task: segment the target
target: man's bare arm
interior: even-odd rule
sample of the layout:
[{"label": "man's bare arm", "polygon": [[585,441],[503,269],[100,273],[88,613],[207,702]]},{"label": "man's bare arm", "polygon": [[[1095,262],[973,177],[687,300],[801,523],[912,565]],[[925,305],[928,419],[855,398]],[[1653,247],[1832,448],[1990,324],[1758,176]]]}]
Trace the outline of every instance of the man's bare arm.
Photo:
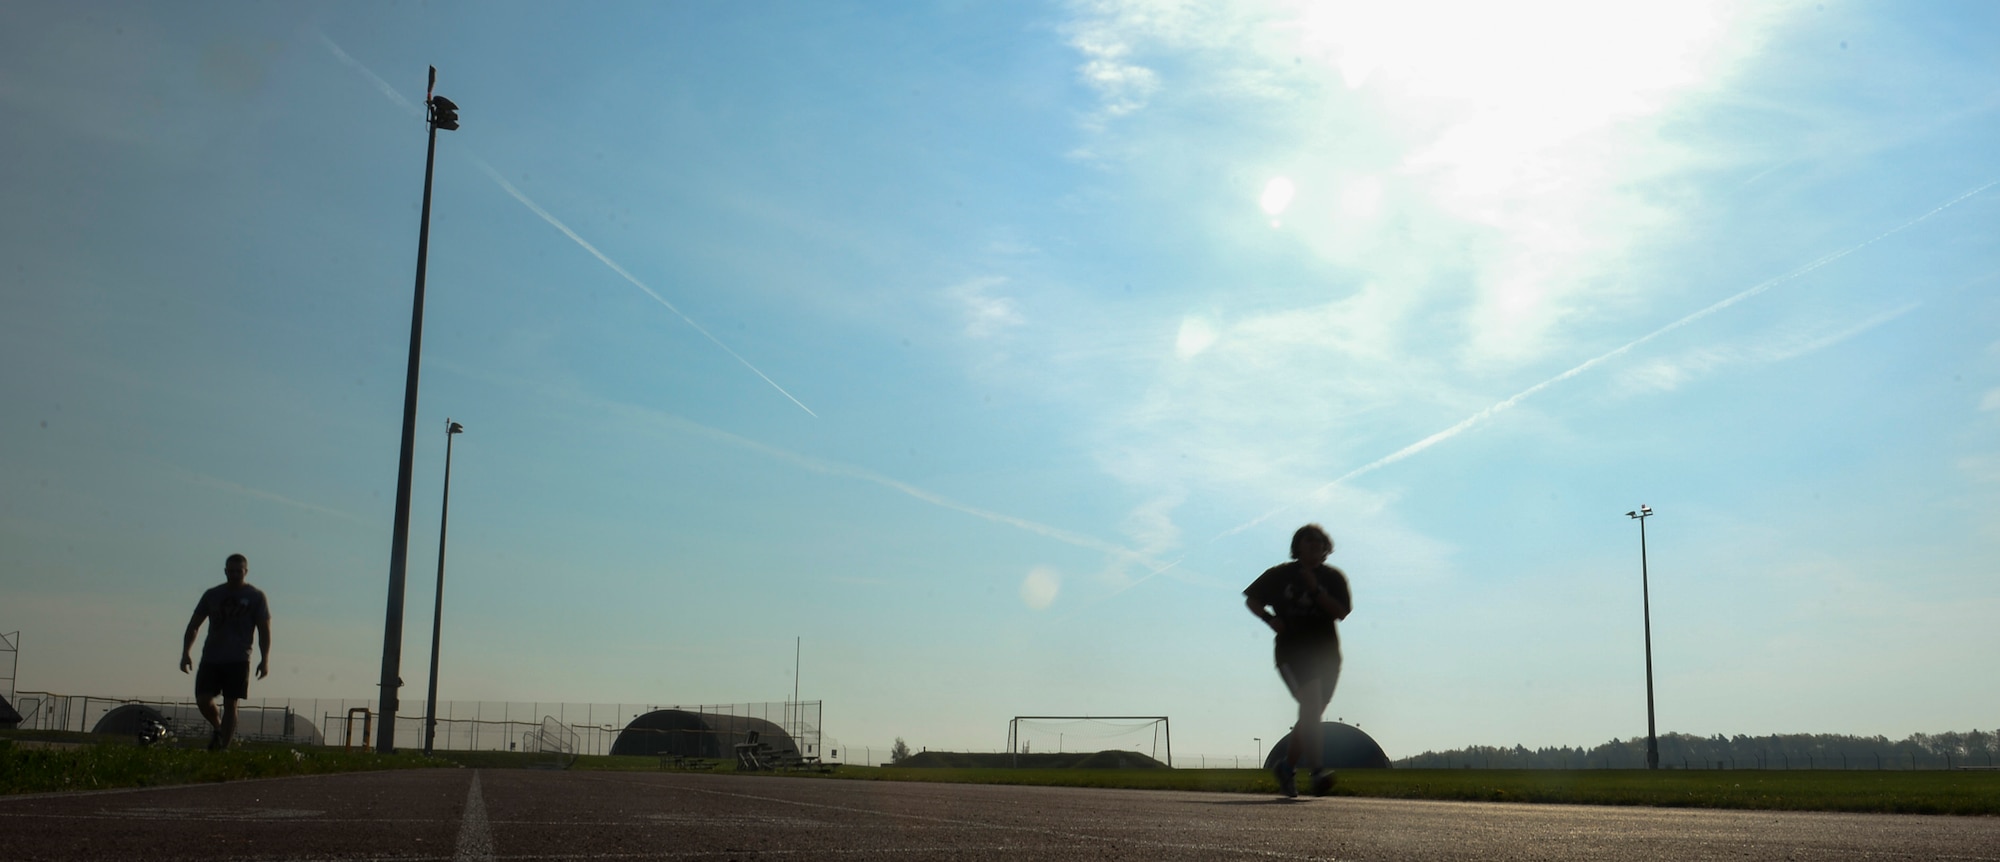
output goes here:
[{"label": "man's bare arm", "polygon": [[194,612],[189,622],[184,635],[183,655],[179,667],[184,674],[192,669],[191,649],[197,636],[198,631],[206,616],[205,609],[198,607]]},{"label": "man's bare arm", "polygon": [[261,679],[266,677],[271,638],[270,620],[266,619],[256,624],[259,637],[260,660],[256,670],[256,677]]},{"label": "man's bare arm", "polygon": [[1268,612],[1267,606],[1253,598],[1246,600],[1246,605],[1252,613],[1276,632],[1283,633],[1283,623],[1276,615]]},{"label": "man's bare arm", "polygon": [[1326,613],[1336,620],[1344,620],[1351,612],[1351,601],[1344,601],[1330,591],[1324,589],[1315,581],[1312,586],[1311,596],[1319,607]]}]

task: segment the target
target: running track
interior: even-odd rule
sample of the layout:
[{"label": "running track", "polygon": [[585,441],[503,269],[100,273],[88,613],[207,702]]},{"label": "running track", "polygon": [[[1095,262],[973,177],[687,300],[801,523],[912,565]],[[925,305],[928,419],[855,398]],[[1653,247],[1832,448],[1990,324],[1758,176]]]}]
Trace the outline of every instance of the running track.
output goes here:
[{"label": "running track", "polygon": [[155,789],[0,798],[0,853],[10,860],[454,860],[871,860],[1126,860],[1295,859],[1385,860],[1910,859],[2000,860],[2000,818],[1791,813],[1426,802],[1339,798],[1287,801],[1230,794],[874,782],[723,775],[437,769],[266,780]]}]

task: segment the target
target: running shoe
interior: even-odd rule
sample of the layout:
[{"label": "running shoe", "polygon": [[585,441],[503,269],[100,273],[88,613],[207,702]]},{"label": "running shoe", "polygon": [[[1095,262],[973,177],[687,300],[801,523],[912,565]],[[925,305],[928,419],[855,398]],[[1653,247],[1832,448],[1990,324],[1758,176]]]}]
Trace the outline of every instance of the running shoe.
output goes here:
[{"label": "running shoe", "polygon": [[1330,793],[1335,783],[1335,773],[1331,770],[1315,770],[1312,776],[1310,784],[1310,792],[1315,796],[1324,796]]},{"label": "running shoe", "polygon": [[1273,769],[1280,793],[1285,797],[1294,798],[1298,796],[1295,777],[1295,767],[1290,763],[1282,761]]}]

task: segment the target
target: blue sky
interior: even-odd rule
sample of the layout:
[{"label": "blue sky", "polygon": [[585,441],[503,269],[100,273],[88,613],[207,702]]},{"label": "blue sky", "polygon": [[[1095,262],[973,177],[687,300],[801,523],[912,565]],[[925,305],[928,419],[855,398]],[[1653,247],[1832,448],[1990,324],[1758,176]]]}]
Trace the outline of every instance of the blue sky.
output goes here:
[{"label": "blue sky", "polygon": [[372,697],[378,676],[423,156],[425,66],[463,113],[437,150],[403,676],[423,677],[447,416],[456,420],[443,699],[682,703],[780,700],[792,694],[794,637],[804,642],[801,695],[826,701],[827,733],[854,745],[997,749],[1013,714],[1168,714],[1178,753],[1243,754],[1283,733],[1291,707],[1239,592],[1308,520],[1327,526],[1356,595],[1335,715],[1363,724],[1393,756],[1467,744],[1587,744],[1645,733],[1637,528],[1622,513],[1646,503],[1660,730],[1890,734],[1993,726],[2000,710],[1980,671],[1997,646],[2000,487],[2000,71],[1989,60],[2000,12],[1988,4],[1357,4],[979,3],[897,4],[24,4],[0,17],[0,576],[0,631],[23,631],[20,688],[103,695],[181,692],[174,648],[192,602],[239,550],[274,604],[276,653],[260,697]]}]

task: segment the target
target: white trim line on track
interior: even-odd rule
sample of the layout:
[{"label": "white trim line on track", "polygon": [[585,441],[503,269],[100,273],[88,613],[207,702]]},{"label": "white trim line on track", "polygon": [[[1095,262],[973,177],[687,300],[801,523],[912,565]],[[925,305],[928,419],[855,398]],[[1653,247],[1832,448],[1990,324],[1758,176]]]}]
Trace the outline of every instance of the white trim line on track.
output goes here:
[{"label": "white trim line on track", "polygon": [[472,776],[457,838],[453,862],[494,862],[493,842],[481,791],[480,776],[482,770],[474,770]]}]

